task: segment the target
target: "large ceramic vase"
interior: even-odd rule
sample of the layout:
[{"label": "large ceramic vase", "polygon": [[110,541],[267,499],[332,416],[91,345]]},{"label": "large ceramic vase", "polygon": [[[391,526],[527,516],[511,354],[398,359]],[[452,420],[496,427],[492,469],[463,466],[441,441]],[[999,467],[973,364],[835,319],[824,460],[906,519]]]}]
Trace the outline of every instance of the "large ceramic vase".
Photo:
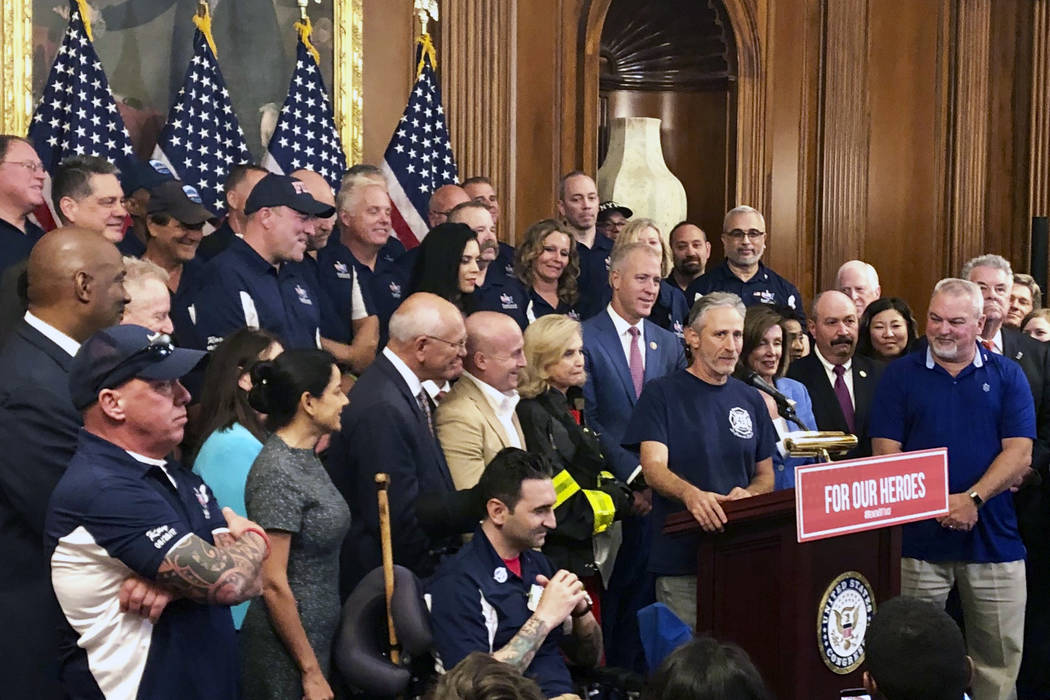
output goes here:
[{"label": "large ceramic vase", "polygon": [[666,240],[671,227],[686,218],[687,210],[686,192],[682,184],[669,169],[664,160],[660,138],[660,120],[655,118],[628,117],[612,119],[610,126],[610,139],[608,153],[597,174],[597,185],[601,201],[614,201],[633,210],[635,218],[644,217],[654,219]]}]

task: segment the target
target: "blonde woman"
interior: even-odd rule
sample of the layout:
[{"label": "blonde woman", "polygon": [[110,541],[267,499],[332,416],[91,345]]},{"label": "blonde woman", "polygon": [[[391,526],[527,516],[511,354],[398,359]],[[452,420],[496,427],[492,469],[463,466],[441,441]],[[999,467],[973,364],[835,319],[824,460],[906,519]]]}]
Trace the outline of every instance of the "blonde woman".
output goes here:
[{"label": "blonde woman", "polygon": [[[667,281],[673,266],[673,261],[670,249],[653,220],[646,218],[632,219],[618,236],[614,245],[610,258],[615,255],[616,251],[632,243],[643,242],[661,254],[661,272],[662,280],[658,297],[652,308],[649,319],[660,327],[673,332],[679,339],[684,341],[684,328],[688,319],[689,307],[684,294],[678,286]],[[607,290],[609,297],[611,300],[611,290]]]},{"label": "blonde woman", "polygon": [[593,536],[606,530],[613,521],[630,512],[632,495],[627,487],[609,474],[603,475],[609,469],[596,435],[580,426],[568,403],[567,392],[573,387],[582,387],[586,379],[582,346],[582,330],[579,322],[564,315],[552,314],[538,319],[526,329],[524,350],[527,364],[519,376],[519,402],[516,410],[528,451],[548,456],[555,468],[555,482],[561,491],[570,488],[573,480],[581,489],[556,508],[557,529],[547,537],[543,551],[557,566],[573,572],[587,583],[597,583],[598,565]]}]

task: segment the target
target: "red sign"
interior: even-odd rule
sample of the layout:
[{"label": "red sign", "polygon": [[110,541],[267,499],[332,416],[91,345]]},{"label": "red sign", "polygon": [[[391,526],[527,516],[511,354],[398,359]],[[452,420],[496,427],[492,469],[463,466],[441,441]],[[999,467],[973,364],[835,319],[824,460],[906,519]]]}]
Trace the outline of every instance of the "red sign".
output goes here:
[{"label": "red sign", "polygon": [[803,542],[942,516],[948,513],[948,498],[947,449],[942,448],[876,457],[796,467],[796,486],[797,540]]}]

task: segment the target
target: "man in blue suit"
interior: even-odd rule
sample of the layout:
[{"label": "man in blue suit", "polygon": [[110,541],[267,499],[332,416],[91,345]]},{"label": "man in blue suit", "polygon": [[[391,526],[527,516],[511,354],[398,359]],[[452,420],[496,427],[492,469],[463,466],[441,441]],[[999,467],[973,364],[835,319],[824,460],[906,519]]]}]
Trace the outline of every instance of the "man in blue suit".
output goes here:
[{"label": "man in blue suit", "polygon": [[70,398],[69,367],[81,342],[100,329],[119,323],[128,298],[123,288],[124,266],[117,247],[95,232],[68,226],[45,235],[34,245],[28,261],[28,311],[12,332],[0,354],[0,616],[10,633],[0,636],[0,677],[4,678],[3,697],[18,699],[63,697],[57,681],[59,618],[43,549],[43,525],[49,497],[74,452],[81,419]]},{"label": "man in blue suit", "polygon": [[[674,334],[647,320],[660,290],[661,259],[658,253],[644,243],[636,243],[618,249],[610,261],[609,284],[612,289],[612,300],[604,313],[599,313],[583,323],[584,351],[588,376],[584,389],[586,426],[598,434],[605,455],[615,475],[627,484],[641,473],[638,455],[622,447],[620,443],[644,383],[686,366],[682,344]],[[637,629],[636,611],[651,601],[652,591],[647,581],[647,534],[651,496],[649,488],[635,491],[635,517],[623,521],[623,540],[602,606],[607,661],[610,665],[644,670],[644,660]]]},{"label": "man in blue suit", "polygon": [[382,471],[390,475],[389,495],[391,530],[394,560],[422,577],[432,574],[442,554],[455,544],[454,538],[421,526],[416,513],[419,496],[453,492],[455,487],[434,430],[432,418],[434,406],[422,383],[429,380],[440,385],[461,375],[462,360],[466,353],[466,330],[461,314],[450,302],[430,293],[417,293],[407,298],[390,318],[388,344],[350,390],[350,404],[343,410],[341,431],[333,436],[327,467],[334,482],[348,502],[355,517],[342,550],[341,590],[345,598],[364,575],[381,564],[379,523],[374,475]]}]

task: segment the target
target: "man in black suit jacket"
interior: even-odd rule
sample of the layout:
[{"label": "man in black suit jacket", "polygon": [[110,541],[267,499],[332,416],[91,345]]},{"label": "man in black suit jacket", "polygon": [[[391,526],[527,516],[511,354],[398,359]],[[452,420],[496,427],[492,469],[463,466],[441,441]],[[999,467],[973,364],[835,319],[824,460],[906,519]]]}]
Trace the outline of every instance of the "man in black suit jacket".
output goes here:
[{"label": "man in black suit jacket", "polygon": [[5,699],[62,697],[57,681],[57,633],[59,621],[43,549],[43,523],[50,495],[74,452],[81,419],[69,396],[68,369],[80,342],[98,330],[119,323],[127,298],[123,286],[123,262],[117,247],[95,232],[67,227],[44,235],[32,250],[28,264],[28,310],[0,352],[0,610],[7,632],[0,636],[0,675]]},{"label": "man in black suit jacket", "polygon": [[1033,443],[1031,468],[1014,496],[1019,530],[1027,551],[1026,576],[1028,593],[1022,666],[1018,680],[1019,698],[1050,697],[1050,666],[1045,662],[1050,656],[1050,507],[1050,392],[1050,353],[1047,346],[1003,325],[1008,313],[1013,274],[1010,263],[999,255],[987,254],[967,261],[962,270],[962,277],[978,284],[983,293],[985,320],[980,340],[989,350],[1013,359],[1021,366],[1032,392],[1037,422],[1037,439]]},{"label": "man in black suit jacket", "polygon": [[381,564],[379,520],[374,475],[380,472],[388,473],[391,529],[394,561],[423,577],[432,573],[443,551],[454,545],[455,539],[421,526],[415,512],[419,496],[453,492],[455,487],[432,425],[433,406],[422,383],[430,380],[440,385],[459,376],[466,351],[466,332],[461,313],[449,302],[433,294],[417,293],[405,300],[390,319],[388,344],[349,392],[350,404],[343,410],[341,431],[333,436],[327,467],[334,482],[348,502],[354,517],[342,551],[341,591],[345,597],[365,574]]},{"label": "man in black suit jacket", "polygon": [[871,446],[868,431],[869,408],[880,376],[884,367],[882,363],[855,354],[858,336],[858,322],[855,303],[848,297],[839,291],[826,291],[817,296],[814,302],[808,328],[815,341],[813,351],[807,356],[791,362],[787,376],[804,384],[809,392],[818,429],[825,431],[840,431],[856,435],[858,439],[858,446],[846,454],[846,458],[871,456]]}]

